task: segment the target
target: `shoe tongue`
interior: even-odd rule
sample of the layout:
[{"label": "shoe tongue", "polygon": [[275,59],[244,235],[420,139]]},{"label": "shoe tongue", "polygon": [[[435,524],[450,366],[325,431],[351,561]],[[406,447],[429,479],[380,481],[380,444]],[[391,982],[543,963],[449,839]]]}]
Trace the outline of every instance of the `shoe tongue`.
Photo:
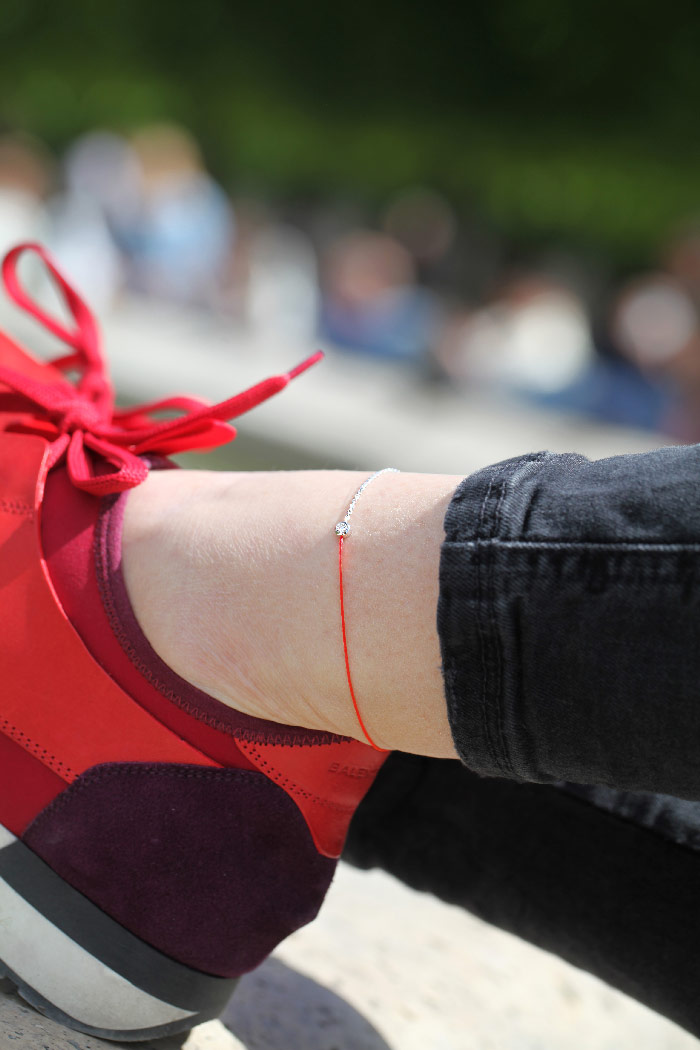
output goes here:
[{"label": "shoe tongue", "polygon": [[43,554],[54,589],[70,621],[81,636],[96,614],[103,614],[102,604],[92,569],[92,554],[95,529],[100,510],[100,501],[73,486],[68,478],[64,467],[50,471],[46,479],[41,519],[41,534]]}]

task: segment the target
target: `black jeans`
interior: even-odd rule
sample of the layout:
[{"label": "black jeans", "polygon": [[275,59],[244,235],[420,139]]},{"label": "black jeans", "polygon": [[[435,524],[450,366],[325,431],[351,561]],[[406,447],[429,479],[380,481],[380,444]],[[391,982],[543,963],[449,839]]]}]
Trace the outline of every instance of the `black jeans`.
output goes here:
[{"label": "black jeans", "polygon": [[591,462],[577,455],[532,454],[490,467],[462,481],[446,514],[438,612],[446,697],[454,738],[463,763],[396,754],[390,757],[352,825],[347,857],[362,866],[381,865],[410,884],[436,893],[592,972],[700,1036],[700,445]]}]

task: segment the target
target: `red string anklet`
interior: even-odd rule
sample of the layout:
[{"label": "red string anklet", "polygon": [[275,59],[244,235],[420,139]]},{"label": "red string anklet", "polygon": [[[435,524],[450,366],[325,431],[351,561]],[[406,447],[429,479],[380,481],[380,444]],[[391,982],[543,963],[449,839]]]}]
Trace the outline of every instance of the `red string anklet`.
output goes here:
[{"label": "red string anklet", "polygon": [[372,739],[367,729],[359,709],[352,681],[350,669],[346,630],[343,579],[343,550],[344,540],[349,536],[350,528],[349,518],[360,495],[371,482],[381,475],[388,472],[399,472],[397,468],[387,467],[376,472],[366,479],[356,492],[351,501],[345,518],[335,526],[335,533],[339,540],[339,556],[338,560],[340,605],[342,636],[346,673],[353,706],[361,729],[369,745],[375,750],[381,752],[386,752],[391,749],[380,748]]}]

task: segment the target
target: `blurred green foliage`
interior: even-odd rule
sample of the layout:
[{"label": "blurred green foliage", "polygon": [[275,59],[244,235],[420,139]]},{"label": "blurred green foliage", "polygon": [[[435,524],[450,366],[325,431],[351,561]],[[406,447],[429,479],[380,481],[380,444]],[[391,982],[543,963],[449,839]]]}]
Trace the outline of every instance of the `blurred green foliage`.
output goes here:
[{"label": "blurred green foliage", "polygon": [[333,194],[380,202],[394,188],[423,182],[444,190],[461,211],[477,208],[506,233],[527,240],[562,239],[605,249],[621,262],[643,261],[674,222],[700,213],[700,145],[697,128],[700,99],[700,7],[695,0],[673,0],[663,5],[623,0],[494,0],[448,8],[408,0],[322,5],[316,0],[277,0],[272,4],[201,0],[187,4],[162,0],[2,0],[0,7],[0,116],[7,128],[27,130],[59,149],[79,132],[99,126],[125,130],[161,118],[181,120],[198,135],[213,170],[227,185],[274,193]]}]

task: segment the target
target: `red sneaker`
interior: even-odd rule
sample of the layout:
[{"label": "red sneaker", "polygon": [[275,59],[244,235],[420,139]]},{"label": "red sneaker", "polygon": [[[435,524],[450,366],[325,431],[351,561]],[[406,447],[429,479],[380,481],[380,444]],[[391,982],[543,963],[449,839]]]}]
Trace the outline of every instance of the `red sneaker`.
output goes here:
[{"label": "red sneaker", "polygon": [[[8,253],[2,268],[9,294],[71,348],[71,354],[46,365],[0,334],[0,789],[0,971],[14,981],[24,997],[49,1016],[81,1031],[113,1039],[140,1040],[186,1029],[221,1012],[241,974],[253,968],[287,935],[315,917],[331,880],[351,817],[386,756],[357,741],[244,716],[188,685],[158,660],[133,618],[119,568],[120,494],[147,476],[148,460],[191,448],[211,448],[236,436],[228,421],[277,392],[321,355],[214,407],[185,397],[117,412],[99,349],[97,327],[88,309],[38,245],[23,245]],[[42,312],[27,296],[15,275],[18,256],[30,248],[43,259],[77,323],[72,331]],[[160,409],[180,410],[180,417],[157,422],[152,415]],[[67,381],[67,371],[78,372],[76,386]]]}]

